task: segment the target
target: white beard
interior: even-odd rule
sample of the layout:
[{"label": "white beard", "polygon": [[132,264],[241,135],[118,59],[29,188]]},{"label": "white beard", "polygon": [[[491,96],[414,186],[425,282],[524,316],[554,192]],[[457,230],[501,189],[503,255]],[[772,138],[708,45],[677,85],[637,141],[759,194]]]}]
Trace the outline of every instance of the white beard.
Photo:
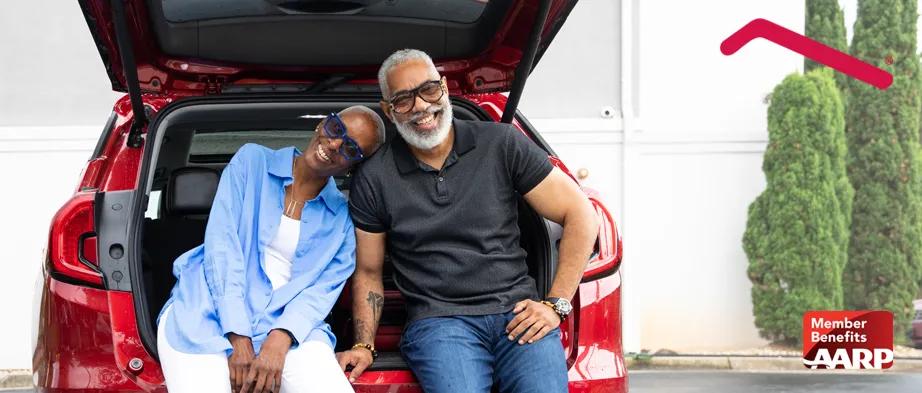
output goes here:
[{"label": "white beard", "polygon": [[405,141],[412,146],[422,150],[429,150],[437,146],[443,142],[450,131],[453,113],[450,101],[445,100],[441,102],[444,109],[443,109],[436,128],[433,132],[424,134],[416,131],[412,124],[412,120],[405,122],[395,122],[396,128]]}]

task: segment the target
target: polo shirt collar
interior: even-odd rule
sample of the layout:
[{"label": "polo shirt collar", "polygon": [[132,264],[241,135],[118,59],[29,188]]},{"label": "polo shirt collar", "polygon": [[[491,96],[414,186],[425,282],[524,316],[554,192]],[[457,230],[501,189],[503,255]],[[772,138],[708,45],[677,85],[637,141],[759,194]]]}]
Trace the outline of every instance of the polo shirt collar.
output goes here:
[{"label": "polo shirt collar", "polygon": [[[452,149],[459,157],[476,147],[476,140],[472,129],[468,122],[453,119],[452,123],[454,131],[454,141]],[[397,133],[392,143],[394,150],[394,159],[399,171],[403,174],[408,173],[418,168],[417,159],[412,153],[409,147],[402,137]]]},{"label": "polo shirt collar", "polygon": [[[294,157],[302,153],[295,147],[287,147],[273,151],[268,164],[268,169],[269,173],[282,179],[284,186],[290,185],[293,181],[293,163]],[[330,177],[317,196],[332,213],[337,214],[347,202],[345,198],[338,188],[333,177]]]}]

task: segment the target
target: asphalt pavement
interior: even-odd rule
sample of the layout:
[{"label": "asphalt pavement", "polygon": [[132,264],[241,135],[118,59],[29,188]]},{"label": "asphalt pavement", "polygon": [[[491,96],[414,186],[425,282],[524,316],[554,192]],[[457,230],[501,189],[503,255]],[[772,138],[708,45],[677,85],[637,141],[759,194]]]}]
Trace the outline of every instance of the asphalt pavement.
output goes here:
[{"label": "asphalt pavement", "polygon": [[852,392],[894,393],[922,393],[922,374],[869,372],[813,372],[809,371],[787,372],[694,371],[670,371],[635,371],[629,372],[630,393],[737,393],[743,392],[760,393],[829,393]]}]

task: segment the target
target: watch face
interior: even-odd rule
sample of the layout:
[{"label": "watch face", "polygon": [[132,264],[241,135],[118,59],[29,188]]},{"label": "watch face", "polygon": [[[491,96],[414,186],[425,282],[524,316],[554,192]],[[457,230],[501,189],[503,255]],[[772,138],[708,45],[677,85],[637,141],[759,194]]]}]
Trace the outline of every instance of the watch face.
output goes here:
[{"label": "watch face", "polygon": [[558,299],[555,305],[555,307],[560,314],[567,315],[572,311],[572,306],[570,302],[565,299]]}]

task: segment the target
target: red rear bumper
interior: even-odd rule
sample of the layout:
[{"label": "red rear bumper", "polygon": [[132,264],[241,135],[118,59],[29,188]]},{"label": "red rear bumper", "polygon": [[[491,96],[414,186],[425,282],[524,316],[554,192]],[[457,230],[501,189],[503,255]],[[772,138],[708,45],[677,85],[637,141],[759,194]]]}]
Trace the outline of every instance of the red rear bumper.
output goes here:
[{"label": "red rear bumper", "polygon": [[[46,276],[42,294],[38,338],[33,358],[33,374],[37,392],[139,391],[166,392],[159,370],[159,363],[148,361],[142,373],[154,373],[160,382],[152,384],[139,382],[138,377],[119,365],[115,341],[119,338],[130,341],[137,340],[136,331],[130,338],[118,333],[113,334],[109,291],[65,283]],[[613,353],[611,349],[620,350],[620,336],[613,340],[610,333],[620,326],[620,312],[605,318],[588,318],[580,324],[580,336],[594,343],[590,347],[582,346],[570,371],[571,380],[569,387],[570,393],[627,393],[627,379],[620,352]],[[358,393],[397,392],[414,393],[422,391],[409,371],[368,371],[353,385]],[[616,310],[620,300],[620,276],[616,274],[612,279],[583,284],[594,290],[584,295],[583,311],[585,316],[601,316]],[[141,347],[139,342],[122,342],[129,345]],[[120,307],[130,307],[131,302],[121,302]]]}]

